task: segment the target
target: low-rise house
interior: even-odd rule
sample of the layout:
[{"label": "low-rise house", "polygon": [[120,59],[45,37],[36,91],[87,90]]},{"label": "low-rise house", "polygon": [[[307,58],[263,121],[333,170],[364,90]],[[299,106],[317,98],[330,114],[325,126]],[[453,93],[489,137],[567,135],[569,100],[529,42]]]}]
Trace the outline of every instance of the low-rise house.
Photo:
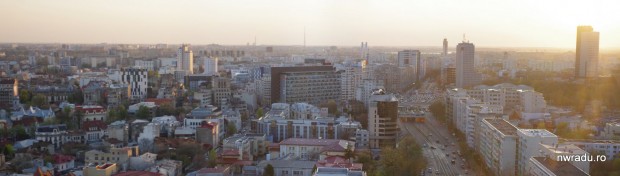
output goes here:
[{"label": "low-rise house", "polygon": [[345,151],[348,147],[353,151],[355,151],[355,142],[345,140],[327,139],[313,139],[293,138],[289,138],[284,140],[277,144],[279,147],[279,152],[270,152],[272,158],[296,158],[308,160],[323,160],[329,156],[345,156]]},{"label": "low-rise house", "polygon": [[34,117],[39,118],[43,120],[52,118],[56,117],[54,111],[50,108],[46,110],[31,106],[30,108],[26,109],[25,110],[23,106],[17,111],[13,111],[11,114],[11,120],[13,121],[17,121],[23,119],[21,118],[30,117]]},{"label": "low-rise house", "polygon": [[85,138],[87,142],[100,142],[102,138],[105,134],[107,127],[106,123],[100,120],[95,120],[97,121],[84,121],[82,124],[82,129],[85,133]]},{"label": "low-rise house", "polygon": [[196,170],[195,176],[230,176],[232,175],[232,171],[230,167],[216,167],[214,168],[203,168],[197,171]]},{"label": "low-rise house", "polygon": [[36,139],[40,141],[49,142],[53,144],[55,148],[59,148],[60,146],[66,142],[66,138],[68,133],[67,131],[67,127],[64,123],[59,125],[54,125],[40,126],[36,128],[35,135]]},{"label": "low-rise house", "polygon": [[127,170],[130,157],[134,157],[139,155],[139,151],[138,147],[126,147],[122,148],[111,148],[109,152],[105,152],[97,150],[92,150],[85,152],[85,164],[95,164],[114,163],[118,164],[119,170]]},{"label": "low-rise house", "polygon": [[274,169],[275,176],[286,176],[290,175],[305,176],[311,176],[314,167],[316,163],[315,161],[299,160],[265,160],[260,162],[257,166],[259,170],[259,175],[261,175],[265,172],[264,169],[269,163]]},{"label": "low-rise house", "polygon": [[153,117],[154,117],[157,109],[157,104],[156,106],[155,102],[141,102],[129,106],[127,110],[128,113],[132,115],[136,115],[136,114],[140,107],[146,107],[149,111],[150,116]]},{"label": "low-rise house", "polygon": [[172,160],[165,159],[167,160],[162,160],[157,162],[155,165],[150,167],[151,168],[146,169],[146,171],[156,172],[161,174],[164,176],[180,176],[182,173],[183,168],[182,167],[182,161]]},{"label": "low-rise house", "polygon": [[119,120],[121,121],[117,121],[113,122],[107,126],[106,133],[107,133],[108,139],[115,139],[124,142],[128,142],[129,136],[129,125],[123,120]]},{"label": "low-rise house", "polygon": [[107,90],[107,82],[103,81],[90,81],[89,83],[83,86],[82,87],[82,91],[84,96],[84,103],[82,104],[89,105],[93,105],[102,104],[103,101],[104,103],[106,88]]},{"label": "low-rise house", "polygon": [[104,107],[96,105],[90,105],[88,106],[76,106],[76,111],[80,111],[81,112],[83,116],[82,121],[96,121],[94,120],[102,121],[106,121],[107,117],[107,111]]},{"label": "low-rise house", "polygon": [[111,176],[119,171],[119,168],[118,168],[116,163],[105,163],[107,164],[95,165],[89,165],[85,167],[84,166],[83,172],[84,176]]},{"label": "low-rise house", "polygon": [[53,167],[59,171],[62,172],[71,169],[75,168],[75,157],[67,155],[55,154],[57,155],[53,155]]}]

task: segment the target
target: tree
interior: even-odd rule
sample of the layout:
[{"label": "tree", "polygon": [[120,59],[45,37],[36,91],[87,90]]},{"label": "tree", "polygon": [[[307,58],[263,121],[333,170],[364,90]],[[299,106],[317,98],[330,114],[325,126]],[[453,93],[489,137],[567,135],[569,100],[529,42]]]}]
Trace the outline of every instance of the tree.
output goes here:
[{"label": "tree", "polygon": [[175,109],[171,104],[167,103],[158,107],[158,108],[156,112],[157,116],[172,115],[177,115],[179,114],[175,114]]},{"label": "tree", "polygon": [[11,144],[6,144],[4,147],[3,154],[7,156],[12,156],[14,154],[15,150]]},{"label": "tree", "polygon": [[217,164],[217,154],[215,150],[216,149],[212,149],[209,151],[208,158],[208,163],[207,161],[208,167],[215,167]]},{"label": "tree", "polygon": [[31,92],[26,89],[22,89],[21,91],[20,89],[19,100],[20,98],[20,103],[25,104],[26,104],[30,103],[32,96]]},{"label": "tree", "polygon": [[355,154],[353,150],[352,149],[351,145],[349,144],[345,150],[345,152],[344,157],[350,161],[350,159],[355,158]]},{"label": "tree", "polygon": [[122,119],[123,120],[127,120],[128,114],[128,113],[125,107],[124,106],[120,106],[118,109],[118,118]]},{"label": "tree", "polygon": [[41,94],[38,94],[34,96],[31,101],[32,106],[43,108],[47,106],[49,102],[47,102],[47,99],[45,95]]},{"label": "tree", "polygon": [[263,176],[274,176],[275,174],[275,172],[273,166],[271,164],[267,164],[264,169],[265,170],[263,174]]},{"label": "tree", "polygon": [[435,101],[429,106],[429,110],[433,115],[435,117],[441,121],[444,122],[448,119],[447,118],[445,112],[445,106],[442,102],[438,101]]},{"label": "tree", "polygon": [[229,121],[227,125],[226,131],[226,135],[229,136],[231,136],[237,133],[237,131],[236,124],[232,122]]},{"label": "tree", "polygon": [[264,114],[263,109],[262,108],[258,108],[256,112],[256,118],[259,118],[263,116]]},{"label": "tree", "polygon": [[136,117],[140,119],[149,119],[150,115],[150,112],[148,107],[144,106],[140,106],[137,112],[136,113]]},{"label": "tree", "polygon": [[29,138],[29,136],[24,127],[20,125],[16,125],[18,126],[13,126],[9,131],[9,135],[13,136],[17,139],[15,140],[21,140]]}]

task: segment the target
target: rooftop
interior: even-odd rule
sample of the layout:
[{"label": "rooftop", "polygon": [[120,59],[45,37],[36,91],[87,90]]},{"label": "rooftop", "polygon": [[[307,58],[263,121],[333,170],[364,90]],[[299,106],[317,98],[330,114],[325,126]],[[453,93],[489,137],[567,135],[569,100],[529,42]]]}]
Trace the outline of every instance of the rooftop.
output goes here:
[{"label": "rooftop", "polygon": [[525,135],[532,137],[538,136],[541,137],[557,137],[556,135],[544,129],[518,129],[518,131],[519,131]]},{"label": "rooftop", "polygon": [[553,173],[556,175],[569,176],[588,176],[588,174],[581,170],[576,167],[569,162],[567,161],[555,161],[549,158],[543,157],[534,157],[531,159],[536,161],[548,169]]},{"label": "rooftop", "polygon": [[503,119],[485,119],[483,120],[487,122],[491,125],[496,129],[500,131],[502,134],[507,135],[515,136],[517,132],[518,129],[514,126],[505,120]]}]

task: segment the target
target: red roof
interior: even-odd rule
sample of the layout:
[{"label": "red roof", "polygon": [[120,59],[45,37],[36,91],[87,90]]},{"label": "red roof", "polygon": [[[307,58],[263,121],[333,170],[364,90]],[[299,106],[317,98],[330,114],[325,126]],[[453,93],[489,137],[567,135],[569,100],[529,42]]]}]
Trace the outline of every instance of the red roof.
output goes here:
[{"label": "red roof", "polygon": [[105,113],[106,111],[106,109],[104,107],[100,106],[87,106],[79,105],[81,106],[76,106],[76,110],[79,111],[81,111],[85,113]]},{"label": "red roof", "polygon": [[75,157],[68,155],[57,154],[53,156],[54,162],[56,164],[66,163],[71,161],[75,159]]},{"label": "red roof", "polygon": [[214,168],[204,168],[200,169],[197,173],[201,174],[214,173],[223,173],[227,170],[229,169],[226,167],[216,167]]},{"label": "red roof", "polygon": [[154,102],[155,104],[155,105],[159,106],[163,104],[171,104],[173,101],[173,99],[156,98],[148,98],[143,102]]},{"label": "red roof", "polygon": [[115,176],[163,176],[163,174],[159,173],[152,172],[146,171],[127,171],[129,172],[124,172],[112,175]]},{"label": "red roof", "polygon": [[224,150],[222,153],[222,155],[239,155],[239,150],[235,149],[230,149],[228,150]]},{"label": "red roof", "polygon": [[[105,122],[98,120],[94,120],[96,121],[84,121],[82,124],[82,129],[86,131],[96,131],[107,129],[107,124]],[[91,127],[95,127],[96,128],[91,130]]]}]

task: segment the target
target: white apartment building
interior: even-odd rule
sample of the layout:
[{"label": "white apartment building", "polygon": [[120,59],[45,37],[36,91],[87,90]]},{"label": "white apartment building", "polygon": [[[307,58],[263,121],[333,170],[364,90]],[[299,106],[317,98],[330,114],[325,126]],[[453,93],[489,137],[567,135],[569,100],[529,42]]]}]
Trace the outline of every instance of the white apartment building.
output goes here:
[{"label": "white apartment building", "polygon": [[135,60],[134,62],[134,66],[139,68],[143,68],[147,70],[147,71],[151,71],[155,70],[155,68],[157,61],[153,60]]},{"label": "white apartment building", "polygon": [[546,111],[546,102],[542,93],[537,92],[531,87],[523,85],[516,85],[508,83],[503,83],[492,86],[480,85],[473,88],[467,90],[467,94],[472,97],[485,103],[492,105],[498,105],[504,107],[505,111],[511,110],[515,110],[520,111],[526,113],[541,113]]},{"label": "white apartment building", "polygon": [[370,96],[374,90],[382,89],[386,89],[385,88],[383,84],[383,81],[379,80],[371,79],[363,79],[361,85],[357,87],[356,96],[356,100],[363,102],[366,108],[369,104]]},{"label": "white apartment building", "polygon": [[190,75],[194,74],[193,69],[194,68],[193,63],[194,62],[192,49],[191,51],[189,44],[183,44],[177,51],[177,70],[184,71],[186,71],[186,75]]},{"label": "white apartment building", "polygon": [[518,139],[517,132],[517,128],[504,119],[483,119],[481,126],[481,139],[480,146],[478,151],[482,156],[490,172],[496,175],[515,175],[516,171],[515,160],[516,162],[517,144]]},{"label": "white apartment building", "polygon": [[295,103],[290,106],[291,114],[291,118],[294,119],[312,120],[320,116],[320,109],[317,107],[313,105],[306,103]]},{"label": "white apartment building", "polygon": [[[558,157],[565,156],[584,155],[582,156],[590,157],[590,154],[584,150],[572,144],[559,144],[554,146],[552,145],[541,144],[542,149],[541,150],[544,154],[544,156],[546,156],[553,160],[554,160],[558,161]],[[590,162],[588,161],[569,161],[570,163],[579,169],[586,173],[589,173],[590,169]]]},{"label": "white apartment building", "polygon": [[460,113],[457,117],[464,118],[459,121],[464,122],[463,127],[464,125],[464,133],[466,137],[466,142],[470,148],[478,149],[480,141],[480,127],[483,119],[488,118],[501,118],[502,111],[502,107],[497,105],[477,104],[472,104],[465,106],[465,111]]},{"label": "white apartment building", "polygon": [[541,156],[542,154],[542,144],[550,145],[554,146],[558,144],[558,137],[554,134],[546,130],[542,129],[518,129],[517,133],[519,138],[519,142],[517,144],[517,175],[523,175],[527,172],[526,168],[528,163],[532,157]]},{"label": "white apartment building", "polygon": [[584,172],[569,162],[565,161],[556,161],[549,157],[531,157],[528,161],[526,170],[522,175],[535,176],[563,176],[567,175],[576,176],[590,176],[585,172]]},{"label": "white apartment building", "polygon": [[219,58],[215,57],[205,57],[203,58],[204,68],[204,74],[209,75],[217,75],[218,73],[218,62]]},{"label": "white apartment building", "polygon": [[565,142],[565,144],[573,144],[591,153],[600,153],[606,155],[607,159],[610,160],[619,156],[620,150],[620,143],[613,141],[603,141],[585,140],[583,141],[573,141]]},{"label": "white apartment building", "polygon": [[366,62],[364,61],[354,62],[350,61],[346,61],[342,64],[335,65],[337,72],[341,73],[340,79],[341,77],[341,101],[351,100],[355,99],[357,88],[361,83],[365,68],[366,68]]}]

